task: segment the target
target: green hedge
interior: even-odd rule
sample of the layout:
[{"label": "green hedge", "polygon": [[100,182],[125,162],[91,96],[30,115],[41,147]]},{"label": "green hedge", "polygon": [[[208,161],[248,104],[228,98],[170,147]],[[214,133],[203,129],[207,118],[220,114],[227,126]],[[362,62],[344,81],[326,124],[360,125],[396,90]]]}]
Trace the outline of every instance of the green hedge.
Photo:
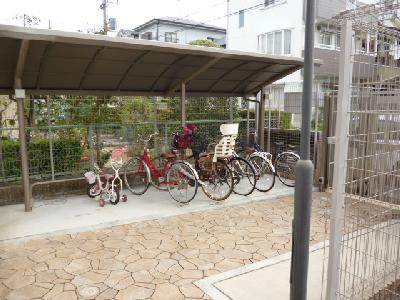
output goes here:
[{"label": "green hedge", "polygon": [[[79,162],[80,162],[83,150],[80,140],[75,138],[61,138],[53,140],[53,148],[54,168],[56,174],[68,174],[79,170]],[[51,174],[50,151],[50,142],[48,139],[36,138],[32,138],[28,144],[29,163],[30,175],[39,175],[43,177],[47,177]],[[0,177],[4,180],[10,178],[20,177],[21,173],[20,166],[20,145],[19,140],[6,140],[2,142],[2,162],[4,169],[5,175],[5,179],[0,172]]]},{"label": "green hedge", "polygon": [[[292,122],[292,114],[288,112],[280,111],[281,129],[291,129],[292,127],[291,120]],[[271,119],[274,120],[278,120],[279,118],[279,110],[272,110],[271,113]],[[247,117],[247,110],[241,110],[240,113],[240,117],[244,119],[248,118]],[[250,113],[250,119],[255,119],[255,110],[251,108]],[[268,120],[268,115],[269,113],[267,109],[265,113],[266,120]]]}]

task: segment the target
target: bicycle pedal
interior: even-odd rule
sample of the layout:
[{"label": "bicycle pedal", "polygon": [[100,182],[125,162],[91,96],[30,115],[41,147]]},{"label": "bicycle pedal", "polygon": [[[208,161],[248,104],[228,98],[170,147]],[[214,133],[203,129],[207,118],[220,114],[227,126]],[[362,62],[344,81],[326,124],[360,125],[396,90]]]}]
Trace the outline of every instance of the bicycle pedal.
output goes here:
[{"label": "bicycle pedal", "polygon": [[165,181],[165,178],[163,177],[159,177],[158,180],[159,183],[161,183]]}]

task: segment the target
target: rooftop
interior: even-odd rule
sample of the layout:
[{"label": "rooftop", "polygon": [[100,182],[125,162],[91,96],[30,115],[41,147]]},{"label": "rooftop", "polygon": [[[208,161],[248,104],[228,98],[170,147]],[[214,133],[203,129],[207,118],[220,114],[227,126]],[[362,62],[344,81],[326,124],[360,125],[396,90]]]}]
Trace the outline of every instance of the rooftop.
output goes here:
[{"label": "rooftop", "polygon": [[274,82],[302,68],[304,63],[302,58],[287,57],[179,44],[77,33],[19,27],[0,24],[0,94],[11,95],[17,81],[29,94],[126,95],[141,95],[168,96],[179,95],[182,83],[185,83],[188,96],[237,96],[254,95],[264,86]]},{"label": "rooftop", "polygon": [[133,29],[135,31],[140,31],[144,30],[148,27],[153,26],[158,23],[161,24],[171,24],[179,26],[187,27],[191,27],[199,29],[205,29],[213,31],[221,32],[222,33],[226,33],[226,29],[216,26],[188,19],[183,18],[171,17],[161,17],[159,18],[155,18]]}]

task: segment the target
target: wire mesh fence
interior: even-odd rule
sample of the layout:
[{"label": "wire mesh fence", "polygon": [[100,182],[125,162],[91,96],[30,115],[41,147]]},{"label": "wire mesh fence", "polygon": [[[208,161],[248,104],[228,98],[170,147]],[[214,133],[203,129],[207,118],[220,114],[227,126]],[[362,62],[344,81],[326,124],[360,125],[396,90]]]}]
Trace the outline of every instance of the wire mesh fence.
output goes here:
[{"label": "wire mesh fence", "polygon": [[[334,170],[338,161],[334,160],[335,145],[329,145],[329,183],[333,190],[343,186],[344,194],[339,196],[344,200],[344,206],[336,211],[331,211],[331,217],[326,220],[335,224],[343,224],[331,232],[331,244],[337,236],[340,242],[338,249],[330,248],[330,256],[339,255],[338,265],[333,258],[328,271],[338,277],[338,284],[333,291],[336,299],[369,299],[373,300],[400,299],[400,250],[399,246],[400,236],[400,106],[399,100],[400,92],[400,54],[400,31],[389,25],[400,5],[397,1],[381,1],[377,4],[365,6],[343,14],[339,19],[331,21],[339,28],[346,19],[352,22],[352,52],[349,58],[352,63],[349,104],[345,113],[350,126],[348,132],[335,132],[336,123],[343,119],[343,115],[338,115],[338,101],[345,101],[338,98],[336,86],[338,82],[337,78],[332,78],[332,92],[329,99],[331,125],[329,129],[329,136],[347,135],[348,140],[347,151],[345,159],[347,167],[342,170]],[[342,182],[335,183],[332,179],[334,172],[341,173]],[[334,58],[339,63],[339,51]]]},{"label": "wire mesh fence", "polygon": [[[112,148],[137,144],[155,132],[160,133],[150,147],[153,155],[158,155],[162,152],[171,150],[174,133],[180,131],[181,125],[180,98],[140,97],[101,97],[35,96],[25,100],[25,108],[26,132],[28,147],[30,176],[32,181],[52,180],[80,176],[95,161],[102,166],[109,158]],[[199,139],[203,139],[207,142],[212,142],[220,136],[219,127],[222,123],[236,122],[240,123],[240,139],[246,139],[248,132],[254,128],[254,120],[248,120],[242,117],[241,99],[235,98],[215,98],[198,97],[187,99],[186,108],[187,122],[196,124],[199,129]],[[0,132],[0,183],[6,184],[19,181],[21,176],[18,131],[15,102],[3,96],[0,100],[1,123]],[[138,147],[144,147],[143,143]]]}]

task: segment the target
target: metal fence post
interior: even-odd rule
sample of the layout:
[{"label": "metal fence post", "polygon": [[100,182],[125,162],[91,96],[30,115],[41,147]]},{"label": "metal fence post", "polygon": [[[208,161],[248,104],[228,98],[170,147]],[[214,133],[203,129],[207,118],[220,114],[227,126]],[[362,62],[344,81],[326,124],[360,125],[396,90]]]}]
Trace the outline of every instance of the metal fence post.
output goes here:
[{"label": "metal fence post", "polygon": [[271,103],[272,99],[271,98],[271,94],[269,94],[268,97],[268,106],[269,104],[268,111],[268,131],[267,148],[267,152],[271,153],[271,123],[272,125],[271,118]]},{"label": "metal fence post", "polygon": [[246,127],[247,125],[246,130],[246,141],[247,145],[249,145],[250,139],[250,104],[247,100],[246,104],[247,106],[247,116]]},{"label": "metal fence post", "polygon": [[315,87],[315,91],[313,94],[315,98],[314,104],[315,102],[314,121],[314,137],[313,156],[313,161],[314,165],[316,165],[316,161],[317,145],[318,139],[317,132],[318,134],[318,129],[319,119],[318,121],[319,115],[319,101],[318,96],[319,86],[318,83]]},{"label": "metal fence post", "polygon": [[89,126],[88,140],[89,148],[90,164],[91,168],[93,168],[95,160],[94,157],[94,153],[93,136],[93,126],[91,123]]},{"label": "metal fence post", "polygon": [[259,145],[263,148],[265,148],[265,96],[264,87],[263,87],[260,93],[260,101],[258,107],[258,133],[258,139]]},{"label": "metal fence post", "polygon": [[336,299],[336,293],[339,287],[339,275],[341,247],[341,242],[343,233],[344,217],[344,212],[345,186],[347,171],[348,137],[350,117],[349,112],[350,108],[352,73],[353,66],[352,63],[352,55],[353,51],[352,42],[352,21],[347,20],[342,24],[341,39],[341,47],[339,67],[339,85],[336,120],[335,137],[335,153],[332,195],[332,206],[330,220],[330,228],[329,251],[327,282],[326,299],[331,300]]},{"label": "metal fence post", "polygon": [[315,0],[307,0],[305,36],[304,63],[304,75],[303,86],[302,109],[301,138],[300,149],[300,159],[297,163],[295,169],[296,184],[295,189],[293,232],[293,243],[291,267],[291,271],[290,300],[307,300],[307,294],[308,269],[309,257],[309,251],[311,208],[313,177],[313,165],[310,159],[310,139],[311,123],[312,101],[313,84],[314,62],[314,42],[315,20]]},{"label": "metal fence post", "polygon": [[[0,168],[2,177],[5,181],[6,178],[4,165],[3,154],[2,142],[3,132],[4,131],[0,130]],[[3,125],[1,124],[0,124],[1,126]]]},{"label": "metal fence post", "polygon": [[233,123],[233,99],[231,96],[229,99],[228,97],[229,105],[229,117],[230,123]]},{"label": "metal fence post", "polygon": [[181,85],[181,125],[182,127],[186,125],[186,85],[187,84],[183,83]]},{"label": "metal fence post", "polygon": [[53,135],[51,127],[50,114],[50,109],[49,98],[47,97],[46,96],[47,113],[48,121],[49,139],[49,149],[51,172],[51,177],[54,182],[55,178],[55,169],[54,164],[53,145]]}]

